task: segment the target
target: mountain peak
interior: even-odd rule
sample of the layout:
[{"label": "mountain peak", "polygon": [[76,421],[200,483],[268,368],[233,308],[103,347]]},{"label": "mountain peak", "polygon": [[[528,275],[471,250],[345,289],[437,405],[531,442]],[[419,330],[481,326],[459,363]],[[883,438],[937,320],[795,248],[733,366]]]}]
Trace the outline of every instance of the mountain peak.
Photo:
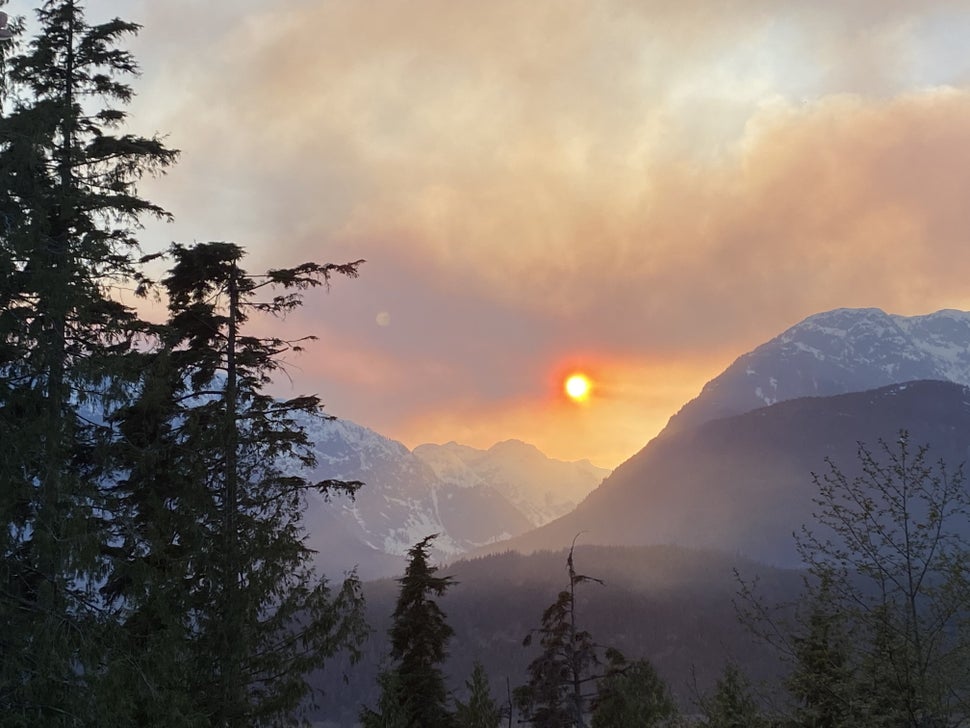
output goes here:
[{"label": "mountain peak", "polygon": [[509,439],[495,443],[489,448],[487,452],[497,455],[510,456],[531,457],[547,459],[546,457],[536,446],[517,439]]},{"label": "mountain peak", "polygon": [[669,422],[665,433],[687,429],[709,420],[739,414],[782,401],[807,396],[828,396],[918,380],[941,380],[970,385],[970,313],[951,309],[911,317],[889,314],[877,308],[839,308],[810,316],[754,350],[740,357],[719,376],[707,383],[699,396],[684,406]]}]

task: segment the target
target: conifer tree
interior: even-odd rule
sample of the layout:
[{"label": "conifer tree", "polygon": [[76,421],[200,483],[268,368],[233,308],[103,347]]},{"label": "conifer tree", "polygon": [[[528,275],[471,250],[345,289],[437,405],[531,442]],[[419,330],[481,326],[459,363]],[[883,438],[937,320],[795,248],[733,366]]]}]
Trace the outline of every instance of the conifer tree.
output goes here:
[{"label": "conifer tree", "polygon": [[[447,656],[447,643],[454,633],[437,601],[456,582],[450,577],[435,576],[438,568],[430,564],[429,551],[436,534],[424,538],[409,550],[409,559],[404,575],[398,580],[401,586],[389,632],[391,643],[392,675],[383,675],[381,706],[393,705],[392,714],[404,714],[406,728],[455,728],[455,718],[447,707],[448,697],[440,665]],[[378,712],[364,708],[360,720],[368,727],[396,725],[388,709]]]},{"label": "conifer tree", "polygon": [[594,670],[600,663],[599,648],[589,632],[578,627],[576,608],[576,585],[588,582],[603,583],[598,579],[577,573],[574,566],[575,538],[567,558],[569,589],[560,592],[556,601],[543,612],[541,627],[528,634],[523,642],[524,647],[530,645],[534,634],[538,635],[542,651],[528,666],[529,683],[515,689],[515,700],[518,707],[535,728],[585,728],[587,705],[595,693],[588,687],[603,676]]},{"label": "conifer tree", "polygon": [[211,550],[211,539],[201,524],[210,506],[200,465],[191,451],[184,448],[192,439],[182,435],[180,397],[182,391],[171,353],[160,345],[142,354],[142,379],[131,403],[115,412],[112,418],[120,435],[114,457],[128,468],[112,490],[117,514],[113,566],[102,592],[110,603],[120,605],[117,617],[120,625],[106,669],[105,691],[127,696],[124,708],[112,716],[114,725],[163,726],[210,726],[202,697],[209,686],[194,665],[199,623],[211,607],[211,581],[204,565],[204,555]]},{"label": "conifer tree", "polygon": [[849,643],[845,630],[845,618],[836,610],[831,597],[831,583],[824,577],[809,608],[804,631],[792,636],[793,668],[786,681],[789,692],[795,701],[792,724],[806,728],[846,728],[860,723],[853,696],[857,688],[854,684],[857,678],[849,662]]},{"label": "conifer tree", "polygon": [[713,693],[699,701],[703,719],[701,725],[705,728],[761,728],[769,725],[752,693],[747,679],[735,664],[729,662],[718,680]]},{"label": "conifer tree", "polygon": [[406,703],[402,703],[401,694],[400,678],[398,672],[392,669],[384,669],[378,675],[378,684],[380,691],[378,706],[376,710],[362,709],[359,717],[363,728],[409,728],[410,724]]},{"label": "conifer tree", "polygon": [[[279,401],[264,391],[284,352],[299,349],[301,342],[247,335],[245,326],[252,312],[283,315],[301,304],[301,289],[328,284],[332,274],[356,276],[359,262],[343,265],[309,263],[256,276],[241,269],[242,249],[231,243],[209,243],[186,247],[175,244],[170,251],[174,264],[163,282],[169,302],[169,322],[159,329],[160,349],[149,352],[139,399],[117,416],[129,460],[128,476],[116,490],[124,508],[123,549],[104,592],[126,606],[125,630],[132,645],[144,640],[160,643],[162,659],[140,664],[134,674],[122,660],[117,675],[138,675],[128,689],[143,700],[135,721],[142,726],[173,710],[189,724],[200,716],[208,726],[272,725],[296,714],[309,695],[305,675],[342,647],[356,648],[363,636],[358,581],[349,577],[336,593],[313,573],[300,519],[307,491],[353,494],[360,482],[309,482],[299,473],[316,462],[303,425],[309,417],[319,416],[319,398],[310,395]],[[151,705],[164,695],[175,695],[180,702],[154,710]]]},{"label": "conifer tree", "polygon": [[455,718],[458,728],[498,728],[502,718],[502,711],[495,702],[491,694],[487,675],[482,664],[476,661],[474,665],[473,672],[470,680],[465,682],[469,694],[467,703],[456,700]]},{"label": "conifer tree", "polygon": [[607,672],[599,682],[593,708],[591,728],[612,728],[616,726],[636,726],[643,728],[668,725],[677,715],[677,709],[669,690],[649,661],[643,659],[629,662],[614,648],[607,651],[609,666]]},{"label": "conifer tree", "polygon": [[36,37],[4,59],[5,105],[0,123],[0,427],[5,452],[0,477],[0,714],[5,725],[75,725],[96,723],[92,686],[99,676],[111,621],[96,591],[107,563],[104,548],[112,514],[98,485],[112,476],[105,468],[101,444],[108,438],[101,420],[124,391],[122,373],[139,327],[136,316],[113,296],[110,287],[138,279],[134,233],[144,215],[165,217],[165,211],[137,195],[135,184],[142,175],[163,171],[177,156],[158,140],[120,132],[132,92],[126,80],[138,71],[134,58],[116,45],[139,26],[116,19],[97,25],[87,24],[80,1],[49,0],[36,12],[40,27]]}]

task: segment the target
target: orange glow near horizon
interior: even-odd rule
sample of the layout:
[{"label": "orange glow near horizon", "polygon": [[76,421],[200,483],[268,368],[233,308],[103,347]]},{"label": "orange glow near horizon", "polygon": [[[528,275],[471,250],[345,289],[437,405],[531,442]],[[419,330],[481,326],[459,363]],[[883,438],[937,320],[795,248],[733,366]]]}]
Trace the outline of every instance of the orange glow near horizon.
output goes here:
[{"label": "orange glow near horizon", "polygon": [[[698,394],[704,383],[730,363],[730,354],[718,356],[711,362],[707,357],[635,360],[583,357],[585,365],[552,369],[549,384],[555,387],[523,397],[486,403],[470,398],[390,424],[383,431],[412,448],[422,443],[454,441],[480,449],[487,449],[499,441],[514,438],[533,444],[548,456],[567,461],[587,458],[598,466],[613,468],[634,454],[659,432],[674,413],[689,400]],[[595,406],[577,406],[567,393],[564,386],[569,376],[582,371],[591,381]]]}]

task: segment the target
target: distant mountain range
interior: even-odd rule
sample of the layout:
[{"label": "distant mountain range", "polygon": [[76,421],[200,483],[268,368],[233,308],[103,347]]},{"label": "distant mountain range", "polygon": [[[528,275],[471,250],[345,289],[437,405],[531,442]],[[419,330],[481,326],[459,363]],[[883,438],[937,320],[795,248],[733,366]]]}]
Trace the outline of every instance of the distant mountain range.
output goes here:
[{"label": "distant mountain range", "polygon": [[775,564],[796,565],[792,533],[812,520],[814,489],[810,473],[824,470],[827,456],[851,473],[859,440],[875,448],[879,437],[894,443],[901,428],[909,431],[912,444],[930,444],[933,460],[940,458],[955,466],[967,459],[970,437],[970,313],[948,310],[917,317],[892,316],[876,309],[841,309],[812,316],[736,361],[675,415],[662,433],[622,465],[574,511],[542,527],[483,551],[553,549],[568,544],[576,533],[584,530],[584,542],[615,545],[673,544],[722,550]]},{"label": "distant mountain range", "polygon": [[608,545],[674,544],[736,553],[775,564],[795,564],[791,533],[811,519],[812,471],[822,470],[826,456],[851,469],[858,441],[892,440],[901,427],[910,431],[913,443],[931,443],[934,455],[956,464],[966,458],[970,435],[970,313],[948,310],[917,317],[894,316],[877,309],[839,309],[810,317],[738,359],[673,416],[661,434],[604,480],[609,472],[582,461],[567,463],[549,459],[531,445],[510,440],[483,451],[453,443],[407,447],[348,421],[314,422],[309,427],[321,463],[314,476],[364,480],[356,502],[312,500],[306,522],[322,568],[332,575],[356,563],[365,578],[399,573],[407,548],[426,535],[438,532],[436,559],[447,561],[466,553],[563,548],[582,530],[584,542]]},{"label": "distant mountain range", "polygon": [[[668,427],[565,514],[533,527],[569,505],[556,498],[581,499],[585,481],[578,473],[599,477],[586,463],[552,463],[524,443],[502,443],[485,452],[454,444],[417,447],[414,452],[346,422],[332,432],[314,434],[331,471],[378,484],[364,489],[358,503],[372,524],[355,532],[353,509],[328,507],[335,530],[344,524],[357,540],[381,552],[403,548],[424,527],[451,525],[432,513],[450,498],[463,509],[487,507],[463,495],[491,493],[498,498],[485,520],[504,518],[497,502],[518,514],[515,537],[473,546],[485,533],[469,534],[458,524],[448,531],[447,549],[473,548],[468,558],[442,568],[459,583],[440,601],[456,634],[446,668],[458,695],[477,658],[500,683],[492,686],[496,696],[524,680],[524,666],[536,653],[520,643],[567,580],[563,550],[581,532],[576,556],[581,572],[605,581],[580,590],[582,625],[604,644],[618,646],[630,657],[647,656],[670,685],[676,699],[689,710],[693,689],[708,690],[727,658],[758,683],[775,684],[785,669],[774,654],[741,627],[731,606],[738,589],[734,568],[748,580],[759,577],[759,592],[772,605],[797,600],[802,576],[792,534],[811,521],[815,491],[811,472],[825,472],[827,457],[853,475],[859,440],[877,449],[879,437],[893,446],[904,428],[913,447],[929,443],[931,462],[940,459],[955,467],[970,455],[970,313],[948,311],[917,317],[892,316],[875,309],[841,309],[810,317],[736,361],[671,418]],[[348,683],[337,684],[338,671],[316,677],[327,690],[317,716],[339,725],[353,725],[360,704],[376,704],[376,672],[387,654],[386,632],[399,584],[384,580],[366,584],[369,623],[376,629]],[[422,477],[432,478],[430,487],[414,485]],[[490,533],[514,530],[492,524]]]},{"label": "distant mountain range", "polygon": [[597,485],[611,472],[607,469],[596,467],[587,460],[566,462],[550,459],[534,446],[513,439],[495,444],[487,452],[453,442],[443,445],[424,444],[415,448],[413,454],[429,465],[443,482],[463,488],[482,486],[494,488],[528,519],[532,527],[540,526],[570,511]]},{"label": "distant mountain range", "polygon": [[404,445],[347,420],[306,419],[304,423],[315,449],[319,466],[309,475],[314,479],[360,480],[365,483],[353,501],[340,496],[328,502],[316,495],[311,496],[304,522],[308,531],[309,545],[317,551],[317,565],[323,572],[335,577],[356,564],[362,577],[373,578],[400,573],[407,550],[420,539],[437,532],[435,558],[451,560],[472,549],[522,533],[569,511],[610,473],[583,460],[572,464],[548,458],[532,445],[513,440],[502,442],[485,451],[450,443],[446,445],[422,445],[411,452]]}]

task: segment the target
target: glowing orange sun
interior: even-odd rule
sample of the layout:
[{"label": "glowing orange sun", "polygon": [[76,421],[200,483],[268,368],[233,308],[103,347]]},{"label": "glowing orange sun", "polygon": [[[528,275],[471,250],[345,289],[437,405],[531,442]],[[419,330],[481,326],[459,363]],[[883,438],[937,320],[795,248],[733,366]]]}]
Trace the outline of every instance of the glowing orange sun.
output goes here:
[{"label": "glowing orange sun", "polygon": [[591,392],[592,384],[589,378],[585,374],[577,373],[569,376],[564,383],[564,390],[568,397],[575,401],[580,402],[587,400]]}]

